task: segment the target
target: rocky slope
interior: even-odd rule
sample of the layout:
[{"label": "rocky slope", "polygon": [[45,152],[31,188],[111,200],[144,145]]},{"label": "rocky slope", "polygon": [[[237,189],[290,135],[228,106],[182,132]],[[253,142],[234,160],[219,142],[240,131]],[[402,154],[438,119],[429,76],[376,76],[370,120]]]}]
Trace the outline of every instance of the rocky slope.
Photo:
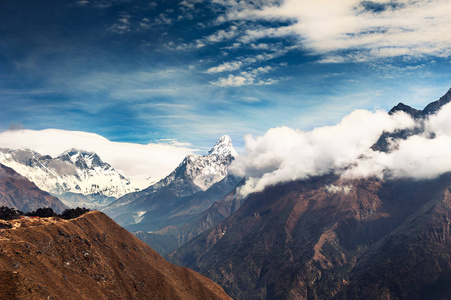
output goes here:
[{"label": "rocky slope", "polygon": [[[192,239],[218,224],[240,208],[244,200],[241,196],[236,194],[236,190],[235,189],[223,198],[213,203],[209,208],[195,216],[188,221],[179,225],[169,225],[155,231],[141,231],[133,232],[136,236],[154,249],[163,256],[167,255]],[[208,193],[202,193],[203,195],[208,197],[210,201],[215,199],[224,194],[212,188],[208,191],[216,194],[216,198],[215,195],[208,196]]]},{"label": "rocky slope", "polygon": [[33,183],[10,168],[0,164],[0,206],[5,206],[15,208],[25,212],[33,211],[41,207],[52,207],[56,212],[60,213],[67,207],[57,198],[41,190]]},{"label": "rocky slope", "polygon": [[[342,179],[337,173],[295,181],[268,187],[262,192],[250,194],[245,200],[240,209],[222,222],[186,243],[169,256],[170,260],[180,265],[187,266],[208,276],[221,285],[233,298],[240,299],[449,299],[451,295],[451,252],[450,248],[451,174],[447,173],[439,177],[425,180],[388,178]],[[417,129],[396,132],[393,136],[383,135],[373,150],[390,151],[386,138],[406,138],[412,135],[422,133],[421,120],[429,116],[451,100],[451,89],[445,96],[420,111],[401,104],[390,111],[403,110],[415,117],[420,125]]]},{"label": "rocky slope", "polygon": [[451,208],[450,204],[451,196],[449,189],[443,193],[443,198],[439,198],[430,205],[425,205],[402,225],[375,244],[358,260],[349,277],[349,283],[335,298],[360,299],[451,299],[451,245],[450,224]]},{"label": "rocky slope", "polygon": [[92,207],[106,205],[127,193],[133,192],[145,187],[136,185],[128,178],[116,170],[110,165],[102,161],[98,155],[94,153],[73,149],[67,151],[55,158],[28,150],[0,149],[0,162],[12,168],[36,184],[39,188],[52,194],[58,197],[69,206],[73,207],[80,206]]},{"label": "rocky slope", "polygon": [[188,155],[175,170],[164,179],[142,191],[129,194],[119,199],[103,210],[117,222],[133,231],[140,230],[150,231],[157,230],[169,225],[178,225],[185,222],[210,207],[215,201],[220,199],[232,191],[241,179],[235,178],[226,179],[229,165],[237,155],[229,136],[223,136],[206,155]]},{"label": "rocky slope", "polygon": [[126,231],[101,212],[92,212],[71,221],[58,220],[53,218],[37,220],[26,220],[14,221],[13,229],[3,229],[0,241],[0,299],[155,299],[230,299],[221,288],[207,278],[188,269],[175,266],[166,261],[148,246]]},{"label": "rocky slope", "polygon": [[[187,266],[211,278],[222,286],[229,295],[237,299],[341,299],[346,295],[351,299],[419,299],[421,295],[436,286],[449,293],[451,267],[448,244],[450,237],[448,216],[451,211],[449,191],[451,187],[451,175],[447,174],[438,179],[419,181],[408,180],[382,181],[371,179],[344,182],[333,175],[293,182],[268,188],[264,192],[251,194],[240,209],[220,224],[193,239],[170,255],[170,260],[180,265]],[[332,185],[341,189],[329,189]]]}]

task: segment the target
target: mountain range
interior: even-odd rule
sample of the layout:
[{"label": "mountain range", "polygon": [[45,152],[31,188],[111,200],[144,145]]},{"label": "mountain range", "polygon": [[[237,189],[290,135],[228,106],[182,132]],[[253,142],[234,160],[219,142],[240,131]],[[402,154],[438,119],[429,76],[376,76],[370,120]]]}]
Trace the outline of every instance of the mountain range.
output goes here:
[{"label": "mountain range", "polygon": [[149,231],[159,229],[168,225],[179,224],[210,207],[215,201],[219,200],[234,189],[237,183],[236,179],[227,177],[228,173],[228,167],[237,155],[233,147],[230,137],[223,135],[206,155],[188,155],[173,172],[155,184],[141,191],[125,195],[103,210],[121,225],[139,229],[144,229]]},{"label": "mountain range", "polygon": [[[193,269],[215,281],[234,299],[451,299],[451,172],[442,172],[440,176],[423,177],[369,176],[351,177],[341,176],[347,170],[332,171],[268,185],[262,191],[245,194],[240,192],[248,179],[229,172],[229,167],[238,157],[228,136],[222,136],[206,155],[189,155],[166,177],[142,190],[127,191],[127,178],[92,153],[70,150],[55,158],[47,157],[25,150],[1,150],[3,161],[8,161],[42,181],[46,178],[62,178],[46,182],[47,188],[63,195],[74,194],[86,196],[100,194],[110,200],[99,203],[105,204],[114,201],[102,210],[125,228],[177,265]],[[401,111],[412,117],[414,126],[383,133],[369,150],[385,156],[397,150],[395,142],[415,137],[433,141],[436,137],[428,128],[428,121],[451,101],[451,88],[444,96],[419,110],[399,102],[388,114],[393,115]],[[102,213],[96,211],[84,220],[95,227],[120,229]],[[130,256],[130,247],[116,244],[113,248],[109,243],[101,246],[122,250],[115,254],[101,253],[123,258],[124,251]],[[106,228],[101,234],[96,233],[88,240],[103,241],[100,237],[109,232]],[[26,186],[13,181],[5,181],[5,186]],[[130,244],[134,244],[137,240],[121,233]],[[72,227],[68,236],[73,240],[76,229]],[[13,174],[14,170],[4,167],[6,174]],[[85,231],[91,228],[77,223]],[[136,261],[146,261],[144,257],[132,259]],[[108,226],[101,225],[97,219],[103,220]],[[31,291],[38,291],[40,287],[32,286]],[[28,182],[26,191],[33,188]],[[76,186],[76,179],[83,183]],[[97,281],[97,275],[89,273]]]},{"label": "mountain range", "polygon": [[[449,299],[451,295],[451,237],[450,233],[451,193],[451,172],[430,179],[396,178],[376,178],[344,179],[337,174],[331,173],[325,175],[273,185],[260,192],[249,194],[237,211],[220,223],[184,244],[169,256],[170,261],[196,270],[217,282],[235,299]],[[420,111],[412,109],[405,105],[398,105],[391,112],[401,109],[416,118],[423,118],[436,112],[451,99],[451,89],[445,96]],[[395,132],[396,138],[403,138],[424,132],[414,130],[407,132]],[[394,137],[383,133],[378,143],[390,139]],[[388,148],[372,147],[377,151],[392,151]]]},{"label": "mountain range", "polygon": [[103,162],[97,154],[81,150],[71,149],[54,158],[48,155],[42,155],[36,152],[30,150],[14,149],[6,149],[0,149],[0,163],[10,167],[23,176],[27,178],[34,183],[41,189],[57,197],[70,207],[83,206],[91,208],[105,206],[114,201],[125,194],[139,190],[146,186],[146,183],[135,183],[123,173],[115,169],[107,163]]}]

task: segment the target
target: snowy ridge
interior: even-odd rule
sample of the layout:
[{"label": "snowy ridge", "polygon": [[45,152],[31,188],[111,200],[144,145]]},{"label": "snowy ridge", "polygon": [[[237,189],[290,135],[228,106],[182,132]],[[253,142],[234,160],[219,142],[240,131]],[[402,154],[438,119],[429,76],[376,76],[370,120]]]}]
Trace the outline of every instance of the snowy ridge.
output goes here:
[{"label": "snowy ridge", "polygon": [[44,156],[36,152],[29,150],[0,149],[0,163],[10,167],[20,174],[36,184],[41,189],[55,195],[62,195],[66,193],[73,193],[85,195],[99,195],[104,197],[117,198],[122,196],[127,193],[137,191],[145,187],[134,184],[130,179],[107,163],[103,162],[97,154],[80,150],[71,149],[54,158],[48,156]]},{"label": "snowy ridge", "polygon": [[208,153],[208,155],[215,155],[225,157],[230,156],[235,157],[239,156],[233,147],[231,139],[228,135],[223,135],[225,136],[222,136]]},{"label": "snowy ridge", "polygon": [[[102,210],[122,226],[138,225],[148,232],[147,226],[162,228],[175,222],[180,222],[195,215],[208,208],[227,191],[231,192],[238,183],[233,175],[230,180],[223,180],[228,178],[228,168],[237,156],[229,136],[222,136],[206,155],[188,155],[183,160],[167,177],[139,192],[125,195]],[[209,193],[208,191],[215,183],[219,185]]]},{"label": "snowy ridge", "polygon": [[206,155],[190,155],[186,157],[174,171],[161,181],[154,185],[155,190],[170,184],[190,180],[200,189],[204,191],[227,176],[228,172],[228,167],[230,164],[238,155],[233,147],[232,142],[229,136],[223,135]]}]

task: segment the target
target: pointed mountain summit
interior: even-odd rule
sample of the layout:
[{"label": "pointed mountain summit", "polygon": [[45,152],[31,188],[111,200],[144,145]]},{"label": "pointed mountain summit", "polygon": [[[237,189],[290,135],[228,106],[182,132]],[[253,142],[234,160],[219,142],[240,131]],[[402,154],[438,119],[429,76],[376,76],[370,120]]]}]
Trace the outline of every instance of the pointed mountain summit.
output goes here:
[{"label": "pointed mountain summit", "polygon": [[443,106],[448,103],[451,102],[451,89],[449,89],[447,93],[438,100],[431,103],[426,106],[422,111],[422,115],[426,116],[427,115],[433,114],[435,113],[443,107],[441,106]]},{"label": "pointed mountain summit", "polygon": [[422,110],[415,109],[401,102],[399,103],[389,111],[390,116],[391,115],[399,111],[402,111],[408,114],[414,118],[423,118],[429,115],[434,114],[439,111],[442,107],[451,101],[451,89],[449,89],[447,93],[438,100],[430,103]]},{"label": "pointed mountain summit", "polygon": [[57,157],[62,160],[74,163],[77,167],[87,169],[93,169],[97,167],[108,169],[113,169],[110,165],[102,161],[96,153],[77,149],[73,148],[66,151]]},{"label": "pointed mountain summit", "polygon": [[389,115],[393,115],[395,113],[399,111],[402,111],[408,114],[414,118],[416,118],[420,116],[422,112],[422,111],[415,109],[401,102],[399,103],[389,111]]},{"label": "pointed mountain summit", "polygon": [[226,156],[230,155],[233,157],[237,157],[238,155],[234,148],[233,147],[231,138],[227,135],[224,135],[218,140],[214,146],[214,147],[209,150],[208,155],[212,155],[213,154],[222,156]]},{"label": "pointed mountain summit", "polygon": [[233,147],[232,142],[229,136],[223,135],[209,151],[207,155],[188,155],[171,174],[170,174],[152,187],[158,189],[162,187],[172,185],[172,189],[177,192],[179,196],[185,196],[197,191],[201,190],[205,191],[214,184],[224,178],[228,173],[227,169],[230,164],[238,154]]},{"label": "pointed mountain summit", "polygon": [[[177,225],[186,221],[210,207],[213,203],[232,191],[239,180],[227,180],[228,168],[237,155],[229,135],[221,137],[206,155],[187,155],[173,172],[157,183],[142,191],[126,195],[119,199],[103,210],[106,213],[122,226],[131,226],[139,223],[139,230],[154,230],[170,225]],[[213,187],[220,190],[212,195],[206,191]],[[137,228],[126,228],[130,230],[138,230]]]}]

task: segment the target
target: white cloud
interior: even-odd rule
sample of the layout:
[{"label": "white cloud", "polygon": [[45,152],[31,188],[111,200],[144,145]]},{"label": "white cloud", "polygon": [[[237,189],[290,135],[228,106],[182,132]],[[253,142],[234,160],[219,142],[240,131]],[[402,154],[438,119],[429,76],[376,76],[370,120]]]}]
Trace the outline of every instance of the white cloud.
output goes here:
[{"label": "white cloud", "polygon": [[230,74],[228,77],[224,78],[220,78],[216,81],[210,83],[222,87],[234,87],[246,85],[249,85],[253,83],[253,78],[249,78],[242,76],[237,76]]},{"label": "white cloud", "polygon": [[209,68],[207,71],[207,73],[213,73],[228,72],[238,70],[240,69],[243,63],[239,61],[234,61],[236,62],[232,62],[224,63],[216,67]]},{"label": "white cloud", "polygon": [[165,25],[169,25],[173,23],[173,21],[167,14],[161,13],[155,21],[155,24]]},{"label": "white cloud", "polygon": [[40,130],[42,131],[28,130],[11,130],[0,133],[0,147],[20,149],[28,148],[44,155],[50,155],[54,157],[71,148],[75,148],[95,152],[106,162],[110,164],[114,167],[125,172],[129,177],[138,177],[149,176],[155,181],[160,179],[169,174],[183,159],[187,155],[193,153],[196,149],[191,148],[189,144],[180,143],[174,140],[167,140],[162,143],[150,143],[146,145],[127,143],[113,142],[101,136],[91,133],[72,131],[66,131],[54,129]]},{"label": "white cloud", "polygon": [[219,30],[213,34],[209,36],[208,36],[204,39],[212,43],[215,43],[234,38],[237,34],[238,27],[236,26],[232,26],[227,30],[229,31],[223,30]]},{"label": "white cloud", "polygon": [[[265,135],[259,137],[245,136],[246,153],[238,158],[231,166],[231,171],[247,178],[246,183],[239,192],[244,195],[263,190],[266,186],[331,173],[340,174],[344,182],[353,178],[377,177],[383,180],[398,178],[431,179],[451,171],[451,103],[447,103],[439,112],[424,119],[414,120],[402,111],[390,116],[383,111],[373,112],[357,109],[347,116],[337,125],[317,128],[308,132],[282,127],[270,129]],[[412,129],[416,127],[424,128],[424,132],[405,139],[397,138],[390,139],[390,152],[375,151],[370,148],[379,138],[384,131],[391,132],[402,129]],[[326,191],[336,193],[348,193],[353,187],[337,186],[325,186]]]},{"label": "white cloud", "polygon": [[183,0],[179,5],[190,9],[193,10],[195,9],[195,4],[200,3],[203,1],[201,0]]},{"label": "white cloud", "polygon": [[127,13],[123,12],[121,12],[119,17],[116,23],[107,28],[107,31],[114,33],[121,34],[132,31],[131,30],[130,21],[131,17],[132,16]]},{"label": "white cloud", "polygon": [[272,70],[272,67],[268,66],[266,67],[261,67],[248,71],[240,72],[239,76],[230,74],[228,77],[220,78],[216,81],[210,82],[214,85],[222,87],[235,87],[247,85],[269,85],[279,82],[272,78],[259,79],[258,77],[262,74],[265,74]]},{"label": "white cloud", "polygon": [[[315,53],[323,54],[338,53],[344,50],[358,51],[360,56],[368,59],[376,57],[415,56],[431,55],[445,57],[451,55],[451,41],[448,36],[451,31],[451,20],[449,16],[451,9],[451,3],[447,0],[405,0],[394,2],[390,0],[363,1],[357,0],[322,0],[314,1],[306,0],[258,1],[252,5],[244,1],[225,1],[213,0],[214,3],[225,6],[227,11],[217,22],[241,20],[253,21],[258,20],[266,20],[270,21],[283,20],[292,21],[286,26],[260,28],[248,30],[246,35],[240,38],[241,42],[250,42],[265,37],[283,37],[289,35],[300,36],[300,43]],[[354,60],[356,56],[345,56],[346,60]]]},{"label": "white cloud", "polygon": [[231,167],[231,171],[247,178],[246,184],[241,188],[240,192],[245,195],[254,192],[262,191],[268,185],[316,176],[344,169],[357,160],[357,158],[375,143],[384,130],[390,132],[398,128],[409,128],[414,126],[414,121],[407,115],[401,112],[391,116],[382,111],[372,112],[361,110],[355,110],[341,121],[338,125],[316,128],[310,132],[306,132],[285,127],[274,128],[269,130],[265,135],[255,138],[249,135],[245,137],[246,149],[246,154],[239,157]]},{"label": "white cloud", "polygon": [[84,6],[90,3],[90,1],[84,0],[79,0],[81,1],[77,1],[77,4],[81,6]]},{"label": "white cloud", "polygon": [[218,66],[210,68],[205,73],[214,73],[229,72],[241,69],[243,66],[250,65],[267,61],[282,56],[292,50],[299,47],[295,45],[295,46],[286,47],[282,49],[278,48],[279,47],[274,48],[272,52],[265,53],[261,53],[261,54],[237,58],[235,61],[222,63]]},{"label": "white cloud", "polygon": [[340,193],[347,194],[351,191],[353,187],[348,185],[339,186],[331,184],[332,185],[327,185],[325,188],[327,192],[332,193]]},{"label": "white cloud", "polygon": [[421,135],[413,136],[405,140],[398,139],[391,142],[392,151],[388,153],[367,150],[363,156],[357,160],[355,165],[344,173],[344,177],[362,177],[375,176],[381,178],[401,177],[414,178],[433,178],[443,173],[451,171],[451,104],[447,104],[435,115],[430,116],[425,122],[426,132]]},{"label": "white cloud", "polygon": [[451,171],[451,136],[442,136],[432,139],[422,136],[414,136],[406,140],[396,141],[396,150],[388,153],[373,151],[368,151],[364,157],[356,161],[356,165],[344,173],[344,178],[367,177],[372,176],[382,178],[415,178],[419,179],[432,178],[436,177],[441,174]]}]

